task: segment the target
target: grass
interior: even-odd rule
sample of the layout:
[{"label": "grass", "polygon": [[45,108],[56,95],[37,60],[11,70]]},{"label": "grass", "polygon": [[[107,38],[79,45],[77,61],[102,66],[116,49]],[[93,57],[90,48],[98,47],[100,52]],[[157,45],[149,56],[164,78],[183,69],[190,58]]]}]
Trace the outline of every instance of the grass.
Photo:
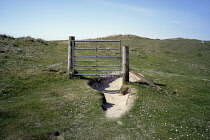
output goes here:
[{"label": "grass", "polygon": [[44,68],[67,59],[67,41],[40,41],[31,37],[21,38],[15,38],[4,35],[0,39],[0,74],[1,78],[0,83],[0,139],[55,139],[59,138],[72,139],[124,139],[128,140],[139,139],[209,139],[210,127],[210,69],[209,59],[210,57],[210,42],[206,41],[202,42],[198,40],[180,39],[155,40],[129,35],[108,37],[103,39],[118,39],[122,40],[122,45],[130,46],[130,68],[150,79],[160,86],[163,90],[157,91],[150,87],[144,84],[134,83],[128,83],[128,87],[135,87],[137,90],[135,103],[131,110],[121,118],[116,120],[112,120],[106,119],[104,113],[101,108],[103,94],[89,87],[86,83],[89,79],[80,79],[76,77],[72,79],[68,79],[66,64],[52,68],[51,72]]}]

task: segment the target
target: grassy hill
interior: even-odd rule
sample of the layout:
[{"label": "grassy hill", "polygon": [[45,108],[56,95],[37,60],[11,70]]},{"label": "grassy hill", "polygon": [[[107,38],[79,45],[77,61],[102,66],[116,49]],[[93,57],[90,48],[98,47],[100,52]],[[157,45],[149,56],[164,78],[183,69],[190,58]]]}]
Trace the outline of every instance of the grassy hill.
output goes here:
[{"label": "grassy hill", "polygon": [[0,139],[55,139],[59,138],[72,139],[134,139],[210,139],[209,135],[210,131],[210,67],[210,41],[204,41],[179,38],[162,40],[145,38],[132,35],[116,35],[98,39],[117,40],[122,40],[122,45],[130,46],[130,68],[150,79],[160,86],[163,90],[157,91],[141,82],[133,83],[128,83],[137,89],[137,98],[133,107],[128,113],[118,120],[109,120],[105,118],[104,113],[101,108],[102,100],[102,93],[95,91],[86,85],[87,80],[76,78],[68,80],[67,65],[61,65],[50,69],[46,69],[47,66],[63,61],[67,59],[67,41],[46,41],[29,37],[15,38],[5,35],[0,35],[0,130]]}]

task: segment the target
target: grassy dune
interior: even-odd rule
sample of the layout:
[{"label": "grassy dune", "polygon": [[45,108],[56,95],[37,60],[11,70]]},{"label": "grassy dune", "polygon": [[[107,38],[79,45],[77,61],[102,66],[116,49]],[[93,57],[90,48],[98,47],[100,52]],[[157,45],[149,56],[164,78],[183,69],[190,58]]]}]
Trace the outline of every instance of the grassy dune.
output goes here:
[{"label": "grassy dune", "polygon": [[160,86],[163,90],[157,91],[139,81],[138,83],[128,83],[137,89],[137,98],[133,107],[128,113],[118,120],[109,120],[105,118],[104,113],[101,108],[102,101],[102,97],[101,93],[94,90],[86,85],[87,80],[78,78],[68,79],[67,69],[66,65],[62,65],[46,70],[47,66],[63,61],[67,59],[67,41],[46,41],[29,37],[17,38],[1,35],[0,42],[0,127],[0,139],[56,139],[60,138],[71,139],[124,139],[128,140],[139,139],[210,139],[210,80],[210,41],[203,41],[178,38],[174,39],[158,40],[151,39],[130,35],[124,35],[110,36],[102,39],[111,39],[122,40],[122,45],[130,46],[130,68],[150,79]]}]

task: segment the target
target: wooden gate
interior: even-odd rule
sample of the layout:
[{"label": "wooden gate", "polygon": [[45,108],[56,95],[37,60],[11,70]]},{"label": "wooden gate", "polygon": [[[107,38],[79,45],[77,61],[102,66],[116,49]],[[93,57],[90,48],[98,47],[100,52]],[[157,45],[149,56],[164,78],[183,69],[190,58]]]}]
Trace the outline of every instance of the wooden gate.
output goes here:
[{"label": "wooden gate", "polygon": [[68,68],[71,75],[97,75],[101,76],[106,75],[104,76],[113,75],[121,75],[121,40],[75,40],[75,36],[71,36],[70,38],[69,36],[69,45]]}]

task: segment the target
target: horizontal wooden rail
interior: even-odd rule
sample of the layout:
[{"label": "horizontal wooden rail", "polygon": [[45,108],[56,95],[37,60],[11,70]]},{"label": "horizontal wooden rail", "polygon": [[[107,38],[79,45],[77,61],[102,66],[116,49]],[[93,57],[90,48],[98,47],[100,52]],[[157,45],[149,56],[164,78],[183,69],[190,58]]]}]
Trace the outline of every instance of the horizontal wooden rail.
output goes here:
[{"label": "horizontal wooden rail", "polygon": [[121,50],[119,49],[103,49],[91,48],[77,48],[73,50]]},{"label": "horizontal wooden rail", "polygon": [[54,67],[64,64],[68,62],[68,60],[66,60],[61,62],[48,66],[47,68],[49,68],[47,69]]},{"label": "horizontal wooden rail", "polygon": [[156,85],[150,80],[135,72],[131,70],[130,71],[131,73],[138,77],[145,82],[156,89],[158,90],[162,89],[160,87]]},{"label": "horizontal wooden rail", "polygon": [[100,67],[120,67],[120,65],[73,65],[76,66],[84,66],[97,67],[97,66]]},{"label": "horizontal wooden rail", "polygon": [[79,76],[85,75],[88,76],[105,76],[118,75],[120,76],[122,74],[73,74]]},{"label": "horizontal wooden rail", "polygon": [[91,58],[97,58],[95,57],[102,58],[120,58],[120,56],[75,56],[73,57],[78,57]]},{"label": "horizontal wooden rail", "polygon": [[77,71],[120,71],[118,70],[104,70],[92,69],[77,69]]},{"label": "horizontal wooden rail", "polygon": [[78,61],[73,61],[76,62],[121,62],[119,61],[96,61],[84,60],[85,61],[80,60]]}]

